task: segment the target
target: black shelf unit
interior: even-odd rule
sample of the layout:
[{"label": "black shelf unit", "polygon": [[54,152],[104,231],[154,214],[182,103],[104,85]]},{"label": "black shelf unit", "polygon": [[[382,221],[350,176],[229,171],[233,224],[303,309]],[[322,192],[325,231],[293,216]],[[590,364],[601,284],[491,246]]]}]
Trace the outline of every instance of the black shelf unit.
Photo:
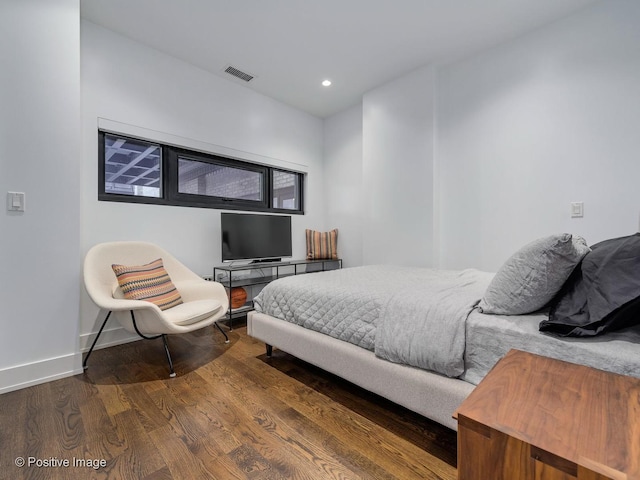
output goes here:
[{"label": "black shelf unit", "polygon": [[[298,275],[338,269],[342,268],[342,259],[322,259],[318,260],[302,260],[237,264],[215,266],[213,270],[213,280],[222,284],[227,290],[229,297],[233,288],[265,285],[279,278]],[[244,315],[253,309],[253,298],[247,298],[247,302],[242,307],[232,308],[230,302],[228,310],[224,318],[228,323],[229,329],[233,328],[233,319]]]}]

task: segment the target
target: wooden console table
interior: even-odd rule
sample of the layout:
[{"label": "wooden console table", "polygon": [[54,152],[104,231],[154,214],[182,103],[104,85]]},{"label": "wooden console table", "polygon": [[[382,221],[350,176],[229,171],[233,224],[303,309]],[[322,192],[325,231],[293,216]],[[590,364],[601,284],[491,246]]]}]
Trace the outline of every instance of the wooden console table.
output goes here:
[{"label": "wooden console table", "polygon": [[454,414],[458,421],[458,480],[640,480],[640,379],[623,376],[515,350],[511,350],[487,375]]}]

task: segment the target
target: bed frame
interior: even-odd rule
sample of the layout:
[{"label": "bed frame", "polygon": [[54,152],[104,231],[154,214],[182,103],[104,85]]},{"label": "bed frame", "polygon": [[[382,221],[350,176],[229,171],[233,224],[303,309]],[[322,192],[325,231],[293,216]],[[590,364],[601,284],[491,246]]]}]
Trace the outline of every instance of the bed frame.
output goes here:
[{"label": "bed frame", "polygon": [[253,311],[247,314],[247,334],[266,343],[268,352],[272,346],[284,351],[435,421],[457,431],[457,423],[451,415],[476,386],[471,383],[413,367],[394,363],[376,357],[374,353],[360,347],[270,316]]}]

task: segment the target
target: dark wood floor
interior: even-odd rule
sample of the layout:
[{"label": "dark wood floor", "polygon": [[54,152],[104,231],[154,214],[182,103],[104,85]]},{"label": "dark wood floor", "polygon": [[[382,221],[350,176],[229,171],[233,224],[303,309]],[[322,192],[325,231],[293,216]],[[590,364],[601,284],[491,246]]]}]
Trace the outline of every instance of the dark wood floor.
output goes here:
[{"label": "dark wood floor", "polygon": [[[245,327],[230,331],[231,344],[224,344],[220,333],[210,327],[191,334],[168,338],[178,376],[170,380],[161,341],[141,341],[95,351],[84,374],[0,395],[0,479],[42,478],[185,479],[435,479],[452,480],[456,478],[456,433],[356,387],[276,349],[271,360],[264,355],[264,345],[247,336]],[[52,464],[69,462],[70,466],[15,466],[16,458]],[[88,467],[76,463],[89,460]]]}]

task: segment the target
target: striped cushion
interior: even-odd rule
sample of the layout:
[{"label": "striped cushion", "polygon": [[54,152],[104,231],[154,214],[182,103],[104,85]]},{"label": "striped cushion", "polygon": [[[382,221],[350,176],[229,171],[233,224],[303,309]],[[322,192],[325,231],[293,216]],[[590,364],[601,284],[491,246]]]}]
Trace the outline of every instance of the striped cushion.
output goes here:
[{"label": "striped cushion", "polygon": [[328,259],[338,260],[337,247],[337,242],[338,230],[336,229],[326,232],[319,232],[307,229],[306,232],[307,256],[307,260]]},{"label": "striped cushion", "polygon": [[183,303],[181,296],[169,276],[163,265],[162,259],[160,258],[148,264],[140,266],[128,266],[113,264],[112,267],[125,298],[135,300],[143,300],[151,302],[158,306],[161,310],[165,310]]}]

